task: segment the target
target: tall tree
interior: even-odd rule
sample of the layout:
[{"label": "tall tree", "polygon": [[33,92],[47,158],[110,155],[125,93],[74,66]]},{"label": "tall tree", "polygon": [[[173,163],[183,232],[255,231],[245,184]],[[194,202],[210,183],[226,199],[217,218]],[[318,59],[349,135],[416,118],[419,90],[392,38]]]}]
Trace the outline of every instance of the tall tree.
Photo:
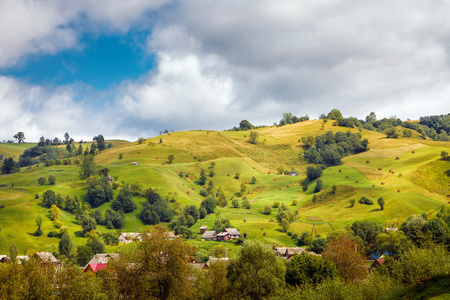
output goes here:
[{"label": "tall tree", "polygon": [[70,258],[71,257],[73,256],[74,252],[74,245],[72,240],[69,234],[68,233],[64,233],[61,238],[59,244],[59,250],[60,254]]},{"label": "tall tree", "polygon": [[19,132],[13,136],[14,138],[14,139],[18,140],[19,145],[20,143],[23,142],[24,142],[25,138],[25,136],[24,132]]},{"label": "tall tree", "polygon": [[285,268],[284,262],[273,255],[273,251],[261,242],[256,240],[246,240],[243,246],[239,252],[235,260],[231,261],[228,266],[228,272],[227,276],[230,282],[230,286],[235,298],[240,298],[249,297],[252,299],[260,299],[267,296],[284,284]]},{"label": "tall tree", "polygon": [[355,280],[363,278],[365,275],[365,260],[352,237],[347,235],[342,235],[330,240],[327,244],[324,252],[322,256],[326,259],[334,263],[341,277],[347,282],[351,282]]},{"label": "tall tree", "polygon": [[96,171],[96,166],[94,162],[94,157],[91,155],[85,155],[81,164],[80,165],[79,179],[84,180],[90,177],[91,176],[96,174],[97,170]]},{"label": "tall tree", "polygon": [[69,133],[67,131],[64,135],[64,143],[67,144],[69,143],[70,137]]}]

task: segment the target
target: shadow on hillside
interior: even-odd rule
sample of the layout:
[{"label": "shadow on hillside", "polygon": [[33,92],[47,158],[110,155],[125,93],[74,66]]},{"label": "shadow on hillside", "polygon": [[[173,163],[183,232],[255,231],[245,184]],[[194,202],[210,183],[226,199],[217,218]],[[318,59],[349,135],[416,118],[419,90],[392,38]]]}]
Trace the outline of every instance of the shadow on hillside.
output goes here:
[{"label": "shadow on hillside", "polygon": [[84,237],[84,235],[83,231],[77,231],[73,234],[75,234],[75,236],[80,237]]},{"label": "shadow on hillside", "polygon": [[376,208],[372,210],[369,212],[374,212],[382,210],[380,208]]}]

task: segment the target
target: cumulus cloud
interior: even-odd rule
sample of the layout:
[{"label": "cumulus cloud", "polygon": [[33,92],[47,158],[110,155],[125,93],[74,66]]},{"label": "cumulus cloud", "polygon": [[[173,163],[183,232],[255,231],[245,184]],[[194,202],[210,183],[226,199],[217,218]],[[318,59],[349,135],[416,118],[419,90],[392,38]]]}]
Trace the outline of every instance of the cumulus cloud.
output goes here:
[{"label": "cumulus cloud", "polygon": [[[137,80],[124,82],[102,98],[110,101],[101,109],[90,102],[99,94],[80,96],[83,92],[78,86],[52,88],[27,85],[5,77],[0,79],[0,92],[10,112],[32,105],[24,116],[2,112],[2,120],[21,119],[13,122],[37,127],[36,132],[52,124],[41,121],[47,112],[61,104],[71,108],[72,116],[63,115],[58,121],[66,125],[67,119],[75,119],[80,127],[79,132],[93,130],[77,115],[86,113],[86,108],[96,111],[107,111],[106,117],[88,113],[97,128],[95,134],[102,132],[134,138],[156,134],[162,129],[224,129],[237,125],[241,119],[247,119],[253,123],[270,125],[281,118],[283,112],[291,112],[297,115],[309,114],[312,119],[337,107],[347,116],[363,118],[373,110],[380,118],[395,115],[404,119],[450,112],[450,71],[449,67],[450,23],[446,14],[450,7],[447,2],[401,1],[309,1],[303,0],[271,1],[267,0],[253,1],[242,0],[218,1],[172,0],[96,1],[34,2],[22,1],[2,1],[0,5],[0,67],[14,65],[27,54],[40,52],[51,53],[67,48],[78,47],[79,34],[92,30],[98,34],[113,31],[125,33],[131,29],[151,29],[147,42],[148,53],[157,56],[157,66]],[[17,25],[19,16],[28,19],[21,26]]]},{"label": "cumulus cloud", "polygon": [[76,47],[80,48],[79,39],[82,34],[94,30],[98,30],[99,34],[110,31],[127,32],[131,28],[150,21],[148,13],[170,2],[169,0],[130,0],[126,1],[116,0],[109,1],[105,0],[94,1],[82,0],[52,1],[6,0],[0,2],[0,68],[11,67],[21,62],[27,55],[44,53],[53,54],[59,51]]}]

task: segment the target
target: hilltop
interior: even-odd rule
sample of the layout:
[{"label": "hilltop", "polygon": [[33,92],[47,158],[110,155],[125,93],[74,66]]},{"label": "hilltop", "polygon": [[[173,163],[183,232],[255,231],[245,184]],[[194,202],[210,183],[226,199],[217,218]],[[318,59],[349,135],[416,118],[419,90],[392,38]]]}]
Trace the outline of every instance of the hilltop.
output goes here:
[{"label": "hilltop", "polygon": [[[163,196],[176,193],[176,199],[172,206],[179,209],[186,205],[199,206],[204,197],[198,193],[204,188],[196,183],[203,168],[209,176],[210,169],[215,171],[213,177],[208,176],[207,182],[212,181],[216,190],[221,187],[227,196],[229,204],[225,207],[217,207],[215,213],[197,221],[190,229],[198,235],[200,226],[207,225],[212,228],[219,212],[221,218],[228,218],[233,226],[249,237],[260,239],[267,243],[291,245],[293,242],[277,221],[277,208],[271,206],[276,202],[286,205],[297,219],[290,224],[287,231],[299,235],[305,230],[311,232],[314,227],[322,237],[329,231],[339,229],[356,220],[368,219],[390,226],[400,223],[412,214],[429,213],[448,202],[450,178],[447,174],[450,167],[450,161],[441,159],[441,151],[449,151],[450,143],[419,139],[420,134],[414,131],[410,138],[387,138],[384,133],[363,129],[338,126],[318,120],[311,120],[288,125],[258,128],[253,130],[259,134],[256,144],[249,143],[249,138],[252,130],[239,131],[197,131],[172,132],[156,137],[130,143],[117,141],[114,147],[104,150],[95,156],[95,163],[110,169],[109,173],[119,185],[139,185],[142,189],[153,188]],[[0,253],[7,252],[10,243],[16,243],[20,252],[38,250],[56,251],[59,239],[47,237],[47,233],[55,229],[47,216],[42,227],[44,235],[40,237],[31,236],[36,229],[35,219],[37,215],[48,216],[48,210],[40,205],[43,193],[50,188],[63,196],[75,195],[83,201],[89,186],[78,178],[79,167],[73,165],[57,165],[46,167],[42,163],[28,169],[22,168],[21,172],[0,177],[0,183],[7,186],[0,189],[0,203],[5,206],[0,211]],[[301,137],[323,135],[328,131],[361,134],[361,138],[369,141],[369,151],[344,157],[341,165],[326,168],[321,176],[323,187],[321,192],[314,193],[315,181],[311,183],[305,193],[300,185],[306,175],[307,162],[298,156],[305,151]],[[145,225],[138,218],[145,199],[135,195],[133,199],[138,209],[125,215],[126,222],[122,232],[141,230]],[[62,223],[68,227],[76,245],[83,245],[85,241],[74,215],[62,211]],[[32,144],[0,144],[0,153],[17,156]],[[251,208],[232,208],[231,197],[243,200],[235,194],[240,192],[243,183],[246,188],[242,195],[249,200]],[[38,177],[56,176],[56,184],[40,186],[37,182]],[[364,205],[357,202],[363,196],[373,199],[374,205]],[[385,209],[381,211],[376,203],[381,196],[385,201]],[[96,209],[104,213],[112,204],[106,203]],[[270,215],[261,213],[266,206],[272,207]],[[98,226],[97,230],[101,232],[112,231],[103,226]],[[356,199],[355,207],[350,207],[349,199]],[[278,174],[282,165],[288,175]],[[174,155],[171,165],[168,160],[169,155]],[[314,194],[320,200],[313,203]],[[114,196],[118,194],[119,189],[114,189]],[[250,184],[254,176],[256,183]]]}]

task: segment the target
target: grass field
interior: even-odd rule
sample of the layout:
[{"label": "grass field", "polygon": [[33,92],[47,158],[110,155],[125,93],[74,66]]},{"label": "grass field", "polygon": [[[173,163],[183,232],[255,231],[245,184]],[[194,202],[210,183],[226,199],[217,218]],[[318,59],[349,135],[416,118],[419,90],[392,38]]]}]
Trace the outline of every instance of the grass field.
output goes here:
[{"label": "grass field", "polygon": [[[388,139],[381,133],[362,130],[362,136],[370,141],[370,151],[344,158],[342,165],[325,169],[322,176],[324,187],[317,195],[320,201],[312,203],[315,182],[311,183],[307,191],[303,192],[298,182],[304,178],[307,165],[299,160],[299,153],[302,149],[301,136],[322,134],[329,130],[358,132],[358,130],[333,126],[328,121],[323,131],[321,119],[278,127],[258,128],[259,137],[256,146],[247,142],[251,131],[196,131],[176,132],[148,139],[143,142],[110,141],[116,146],[104,151],[95,157],[96,163],[110,168],[110,174],[121,186],[138,183],[144,188],[156,188],[163,197],[170,192],[176,192],[178,196],[175,206],[181,208],[189,203],[199,206],[204,198],[198,194],[203,187],[196,184],[201,168],[205,169],[208,175],[214,161],[215,176],[207,178],[213,181],[216,189],[221,187],[228,196],[228,207],[216,208],[216,212],[197,222],[191,229],[200,237],[199,229],[203,224],[212,227],[217,217],[228,218],[234,226],[251,238],[259,239],[268,244],[293,245],[293,242],[276,221],[277,209],[273,207],[271,215],[262,214],[260,210],[277,202],[284,203],[292,212],[297,214],[297,220],[290,224],[289,231],[299,234],[305,230],[311,232],[314,226],[321,237],[330,231],[343,228],[355,220],[369,219],[382,224],[394,221],[399,222],[414,214],[431,211],[448,202],[446,195],[450,193],[449,161],[440,160],[440,152],[449,149],[450,144],[411,138]],[[48,188],[64,196],[75,195],[83,201],[87,190],[87,183],[78,179],[79,168],[73,165],[45,167],[41,165],[18,173],[0,177],[0,183],[8,186],[0,189],[0,204],[5,205],[0,211],[0,254],[8,252],[9,245],[13,242],[18,246],[20,253],[38,251],[57,251],[59,239],[47,237],[47,233],[56,229],[48,217],[49,211],[40,205],[42,195]],[[126,223],[123,232],[141,230],[144,226],[138,217],[145,198],[134,197],[138,209],[126,215]],[[63,212],[62,219],[64,225],[69,227],[75,245],[83,245],[86,241],[73,215]],[[26,149],[36,144],[0,144],[0,153],[17,158]],[[246,185],[245,195],[250,201],[251,209],[231,208],[231,197],[236,197],[242,183]],[[44,235],[40,237],[31,236],[37,227],[34,221],[37,215],[45,216],[43,226]],[[39,186],[36,179],[56,175],[56,185]],[[192,240],[192,244],[206,252],[217,243]],[[286,170],[297,170],[297,176],[277,175],[277,167],[285,165]],[[357,202],[363,195],[374,201],[375,205],[364,205]],[[380,210],[375,201],[382,196],[386,202],[384,210]],[[98,208],[103,214],[110,206],[109,202]],[[98,232],[110,231],[103,226],[98,226]],[[349,199],[356,199],[355,207],[350,207]],[[172,164],[168,163],[168,155],[175,155]],[[335,195],[330,191],[333,185],[337,186]],[[253,176],[257,179],[256,184],[249,184]],[[232,256],[235,249],[233,245],[229,245]],[[240,173],[239,179],[234,178],[236,173]],[[107,250],[116,251],[116,247]]]}]

